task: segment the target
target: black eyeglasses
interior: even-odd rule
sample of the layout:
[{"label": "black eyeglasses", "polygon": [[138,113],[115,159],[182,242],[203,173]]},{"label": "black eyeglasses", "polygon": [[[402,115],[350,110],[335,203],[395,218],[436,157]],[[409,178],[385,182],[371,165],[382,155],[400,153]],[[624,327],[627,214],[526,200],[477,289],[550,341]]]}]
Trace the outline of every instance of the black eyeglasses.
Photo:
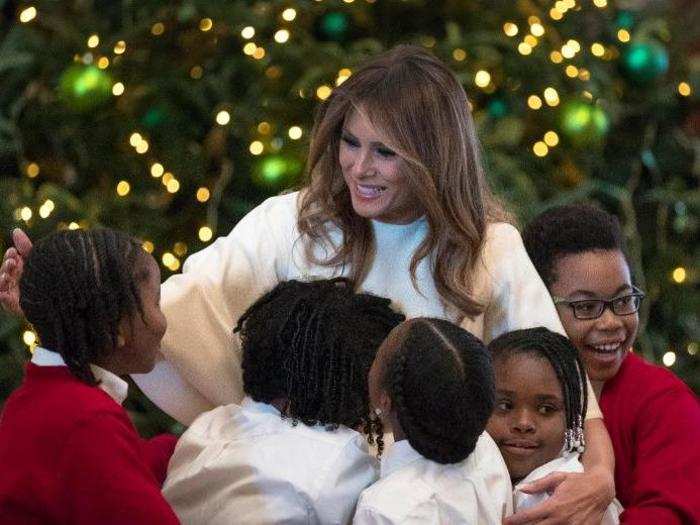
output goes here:
[{"label": "black eyeglasses", "polygon": [[610,300],[597,299],[573,300],[553,296],[554,304],[565,304],[572,308],[575,318],[581,320],[588,320],[600,318],[607,306],[615,314],[619,316],[631,315],[637,312],[645,295],[640,289],[633,287],[633,293],[617,297]]}]

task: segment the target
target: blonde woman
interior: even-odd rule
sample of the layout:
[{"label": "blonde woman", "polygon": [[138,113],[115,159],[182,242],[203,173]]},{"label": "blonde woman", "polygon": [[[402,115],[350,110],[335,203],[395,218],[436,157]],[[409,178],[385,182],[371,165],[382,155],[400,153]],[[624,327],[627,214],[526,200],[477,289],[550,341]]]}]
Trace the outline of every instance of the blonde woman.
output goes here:
[{"label": "blonde woman", "polygon": [[[399,46],[364,65],[339,87],[319,109],[314,126],[307,165],[308,182],[300,191],[270,198],[244,217],[229,234],[187,259],[182,274],[171,277],[162,285],[162,308],[169,322],[162,348],[163,359],[152,374],[134,379],[160,407],[187,425],[204,410],[241,400],[240,354],[231,329],[248,306],[282,280],[350,276],[361,290],[389,297],[409,317],[439,317],[456,323],[488,342],[505,331],[542,325],[563,333],[554,305],[524,250],[518,231],[508,223],[508,216],[489,190],[481,160],[480,149],[465,93],[455,76],[444,64],[420,47]],[[545,504],[513,518],[512,524],[547,518],[546,523],[583,523],[600,516],[613,497],[612,450],[596,403],[588,412],[586,474],[557,474],[532,488],[557,490]],[[9,249],[0,276],[0,299],[10,310],[15,306],[14,287],[23,262],[17,250]]]}]

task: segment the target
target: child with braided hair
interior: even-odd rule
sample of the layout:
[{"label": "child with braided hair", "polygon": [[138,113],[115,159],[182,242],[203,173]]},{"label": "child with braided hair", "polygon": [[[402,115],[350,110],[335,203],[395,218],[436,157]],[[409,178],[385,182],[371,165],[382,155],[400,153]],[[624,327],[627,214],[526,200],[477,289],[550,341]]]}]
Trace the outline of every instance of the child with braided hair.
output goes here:
[{"label": "child with braided hair", "polygon": [[0,417],[0,514],[3,525],[28,525],[49,523],[94,524],[174,524],[179,522],[159,490],[175,444],[175,436],[160,436],[148,441],[141,440],[121,404],[126,396],[128,384],[118,376],[134,373],[147,373],[153,369],[159,345],[167,326],[159,305],[160,275],[157,263],[134,238],[111,229],[59,231],[38,242],[28,257],[20,283],[22,308],[38,335],[41,346],[35,349],[23,383],[9,398]]},{"label": "child with braided hair", "polygon": [[[496,406],[487,426],[488,432],[496,442],[508,467],[514,487],[515,511],[532,507],[548,498],[548,493],[529,494],[522,492],[521,487],[552,472],[584,472],[579,457],[584,450],[583,423],[587,405],[586,372],[575,348],[566,337],[542,327],[511,331],[493,340],[487,347],[492,352],[496,381]],[[615,500],[609,505],[601,523],[605,525],[619,524],[620,504]]]},{"label": "child with braided hair", "polygon": [[241,317],[235,330],[241,334],[243,381],[246,396],[240,405],[232,404],[220,407],[201,415],[183,435],[170,463],[164,493],[183,523],[221,525],[233,523],[258,524],[343,524],[351,522],[360,492],[377,478],[376,461],[369,453],[366,434],[380,436],[370,418],[367,377],[378,348],[389,332],[405,318],[391,309],[389,300],[365,293],[354,293],[352,281],[344,278],[308,282],[290,281],[280,283],[254,303]]},{"label": "child with braided hair", "polygon": [[490,357],[482,342],[467,331],[447,321],[433,318],[414,318],[394,329],[381,347],[371,368],[369,382],[371,404],[385,427],[393,432],[395,441],[381,459],[380,480],[364,491],[359,501],[354,521],[356,525],[379,524],[499,524],[512,510],[511,487],[507,469],[495,443],[484,430],[494,405],[494,380]]}]

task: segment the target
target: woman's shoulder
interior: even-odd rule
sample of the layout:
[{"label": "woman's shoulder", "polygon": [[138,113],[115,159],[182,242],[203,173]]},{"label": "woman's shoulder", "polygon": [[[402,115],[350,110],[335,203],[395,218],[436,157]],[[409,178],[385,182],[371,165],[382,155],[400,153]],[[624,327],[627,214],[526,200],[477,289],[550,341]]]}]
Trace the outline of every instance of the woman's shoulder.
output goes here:
[{"label": "woman's shoulder", "polygon": [[520,232],[513,224],[505,222],[490,222],[486,228],[484,242],[484,248],[496,249],[511,246],[515,242],[522,243]]},{"label": "woman's shoulder", "polygon": [[301,192],[299,191],[294,191],[273,196],[268,198],[251,210],[246,217],[253,215],[267,215],[281,218],[284,217],[296,219],[298,208],[298,202]]}]

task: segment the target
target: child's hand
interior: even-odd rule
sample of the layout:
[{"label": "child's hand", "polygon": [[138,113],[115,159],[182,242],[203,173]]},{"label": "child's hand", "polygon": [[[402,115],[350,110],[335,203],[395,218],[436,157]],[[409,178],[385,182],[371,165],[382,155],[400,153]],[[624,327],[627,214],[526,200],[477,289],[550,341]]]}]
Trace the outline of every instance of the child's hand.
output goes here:
[{"label": "child's hand", "polygon": [[7,249],[4,255],[2,265],[0,268],[0,305],[7,311],[18,315],[23,316],[19,301],[19,283],[21,275],[23,271],[24,263],[32,247],[32,243],[28,236],[21,229],[17,228],[12,233],[13,242],[14,246]]},{"label": "child's hand", "polygon": [[592,524],[599,524],[607,507],[614,497],[614,483],[606,471],[602,470],[600,472],[572,473],[554,472],[538,480],[520,487],[522,491],[529,494],[543,492],[547,492],[553,495],[544,502],[531,508],[523,510],[504,520],[504,525],[524,525],[534,523],[540,525],[571,524],[575,525]]}]

